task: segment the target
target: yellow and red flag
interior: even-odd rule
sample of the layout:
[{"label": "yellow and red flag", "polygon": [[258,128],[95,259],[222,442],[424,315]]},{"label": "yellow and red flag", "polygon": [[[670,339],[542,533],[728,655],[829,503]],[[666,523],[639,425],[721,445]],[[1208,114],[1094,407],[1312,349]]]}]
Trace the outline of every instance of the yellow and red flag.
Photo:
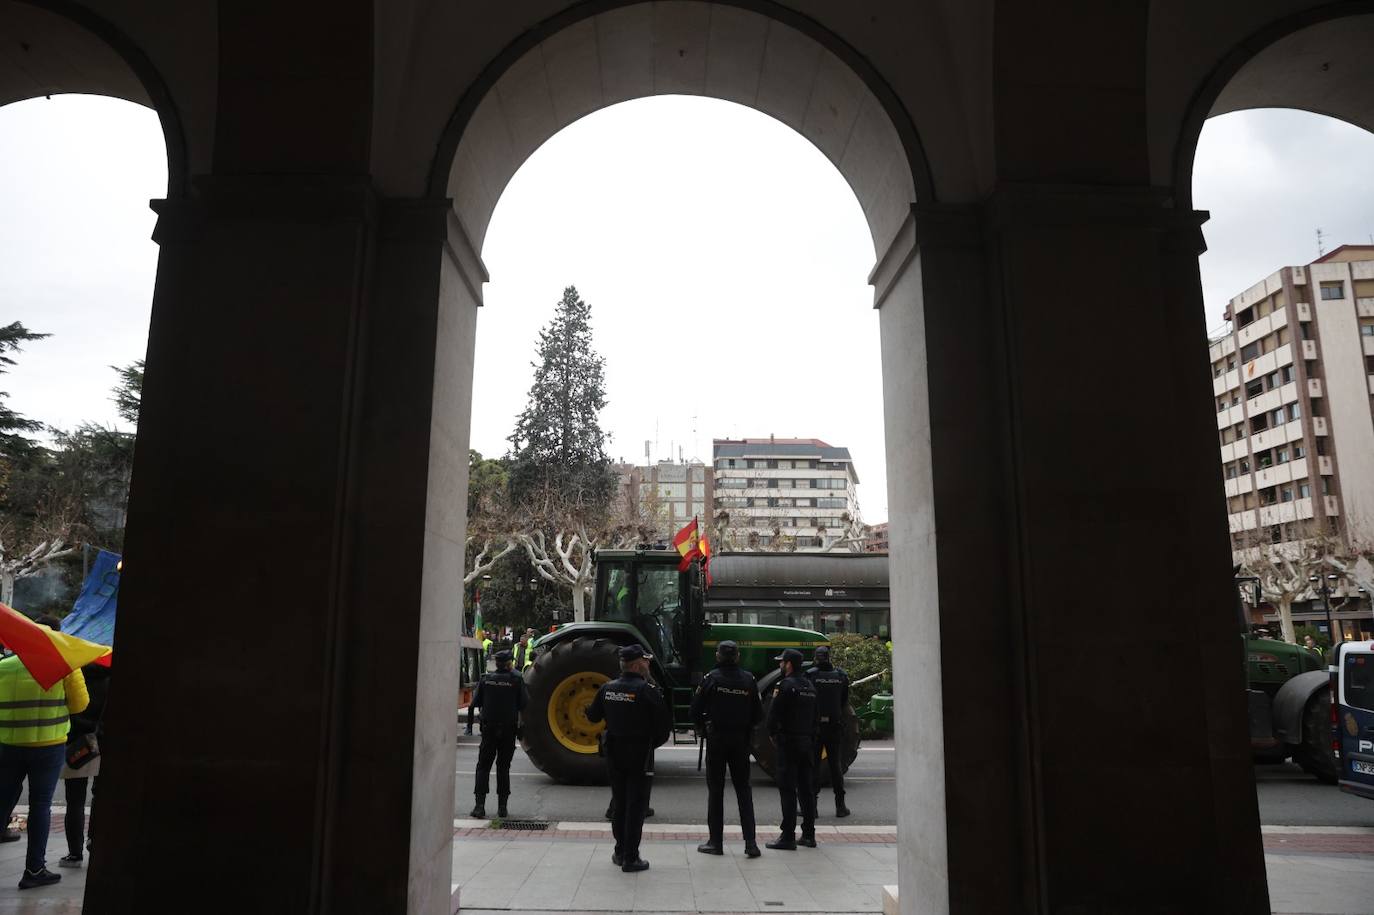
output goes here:
[{"label": "yellow and red flag", "polygon": [[693,559],[701,557],[699,529],[697,519],[694,518],[689,524],[685,526],[674,536],[672,543],[682,557],[679,566],[679,571],[687,570]]},{"label": "yellow and red flag", "polygon": [[112,647],[94,643],[41,626],[7,605],[0,603],[0,642],[14,652],[40,687],[47,690],[75,670],[112,653]]}]

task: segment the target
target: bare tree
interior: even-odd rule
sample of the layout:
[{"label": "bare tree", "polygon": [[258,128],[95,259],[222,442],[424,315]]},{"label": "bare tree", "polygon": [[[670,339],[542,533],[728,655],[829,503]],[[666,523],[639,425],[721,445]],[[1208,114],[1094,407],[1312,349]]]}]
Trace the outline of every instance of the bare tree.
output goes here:
[{"label": "bare tree", "polygon": [[36,544],[20,544],[20,534],[11,523],[0,524],[0,602],[8,606],[13,605],[15,586],[18,581],[39,574],[51,562],[75,552],[75,547],[67,545],[65,530],[71,526],[60,519],[48,518],[46,524],[35,525],[28,533],[30,540],[40,538]]},{"label": "bare tree", "polygon": [[1354,583],[1333,589],[1339,600],[1331,609],[1339,610],[1352,600],[1351,587],[1365,588],[1368,594],[1374,594],[1374,552],[1368,545],[1351,542],[1340,536],[1319,520],[1293,523],[1287,538],[1275,541],[1273,528],[1261,527],[1240,537],[1235,554],[1242,572],[1258,580],[1260,600],[1273,606],[1278,613],[1282,640],[1296,642],[1291,606],[1297,601],[1312,599],[1320,592],[1313,585],[1332,573]]},{"label": "bare tree", "polygon": [[516,518],[513,537],[524,549],[537,574],[545,580],[571,591],[575,621],[586,619],[587,598],[594,581],[593,556],[596,550],[632,547],[652,538],[653,531],[639,523],[611,517],[590,492],[569,496],[550,486],[542,487],[527,500]]}]

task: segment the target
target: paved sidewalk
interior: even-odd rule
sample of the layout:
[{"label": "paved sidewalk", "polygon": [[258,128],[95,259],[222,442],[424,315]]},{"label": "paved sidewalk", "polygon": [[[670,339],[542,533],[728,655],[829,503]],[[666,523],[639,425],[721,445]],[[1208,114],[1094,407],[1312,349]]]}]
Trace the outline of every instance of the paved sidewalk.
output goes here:
[{"label": "paved sidewalk", "polygon": [[[787,852],[765,851],[761,859],[745,859],[737,825],[726,827],[726,855],[718,857],[699,854],[694,848],[705,836],[704,825],[649,824],[642,848],[652,868],[641,874],[625,874],[609,863],[612,846],[608,824],[566,822],[538,834],[492,829],[486,821],[454,821],[453,880],[460,884],[463,915],[504,915],[622,913],[828,912],[837,915],[882,912],[882,886],[896,883],[896,847],[890,827],[818,827],[819,848]],[[1374,827],[1271,827],[1263,827],[1272,907],[1275,915],[1369,915],[1374,912]],[[63,881],[56,886],[20,892],[15,888],[23,865],[25,842],[0,845],[0,915],[79,915],[85,880],[85,869],[62,869]],[[49,867],[66,851],[60,808],[56,808],[49,848]]]}]

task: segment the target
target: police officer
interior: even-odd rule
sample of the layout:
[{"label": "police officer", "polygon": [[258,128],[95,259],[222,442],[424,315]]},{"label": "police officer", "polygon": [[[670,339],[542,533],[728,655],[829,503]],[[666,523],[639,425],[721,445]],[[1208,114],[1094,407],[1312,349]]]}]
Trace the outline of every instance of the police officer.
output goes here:
[{"label": "police officer", "polygon": [[[766,726],[776,752],[776,779],[779,787],[782,815],[781,834],[776,841],[768,843],[766,847],[777,850],[795,850],[798,844],[815,847],[815,793],[813,785],[813,773],[815,738],[818,719],[816,689],[802,670],[803,656],[797,649],[787,649],[777,657],[783,678],[775,688],[768,713]],[[800,839],[795,837],[797,803],[801,803],[802,831]]]},{"label": "police officer", "polygon": [[[849,677],[844,670],[834,667],[831,661],[831,649],[829,645],[819,645],[815,652],[815,665],[805,673],[816,689],[818,713],[818,736],[815,749],[814,774],[819,774],[821,753],[825,755],[835,799],[836,816],[841,818],[849,816],[850,812],[844,803],[843,760],[845,737],[845,712],[849,704]],[[816,790],[817,808],[820,789],[818,778]]]},{"label": "police officer", "polygon": [[621,677],[601,685],[586,714],[591,723],[606,721],[604,746],[612,792],[612,827],[616,845],[611,861],[626,873],[647,870],[650,864],[639,856],[639,849],[648,791],[647,763],[654,749],[669,738],[672,727],[671,710],[659,688],[648,681],[649,662],[654,657],[638,643],[619,649]]},{"label": "police officer", "polygon": [[723,640],[718,645],[716,654],[717,666],[704,677],[694,695],[691,707],[691,716],[700,731],[706,734],[709,839],[696,849],[701,853],[723,855],[723,794],[726,770],[728,765],[738,805],[746,857],[755,858],[761,854],[755,840],[755,820],[750,782],[750,732],[762,718],[762,708],[754,675],[738,667],[738,646],[733,640]]},{"label": "police officer", "polygon": [[493,656],[497,670],[483,674],[468,709],[467,730],[471,730],[475,708],[481,707],[481,739],[475,776],[475,804],[470,814],[473,818],[485,818],[485,797],[489,789],[489,773],[494,760],[497,767],[498,817],[508,817],[507,802],[510,791],[509,771],[516,740],[521,731],[519,714],[526,706],[527,698],[525,684],[521,676],[510,669],[511,651],[502,649]]}]

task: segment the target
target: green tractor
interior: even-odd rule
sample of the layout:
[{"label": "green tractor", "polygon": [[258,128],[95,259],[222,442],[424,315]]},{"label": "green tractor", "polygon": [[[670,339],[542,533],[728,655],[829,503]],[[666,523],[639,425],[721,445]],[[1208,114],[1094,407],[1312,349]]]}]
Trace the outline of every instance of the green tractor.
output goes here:
[{"label": "green tractor", "polygon": [[[821,632],[784,626],[707,622],[704,577],[698,562],[679,572],[680,555],[668,549],[602,550],[595,555],[596,580],[589,620],[566,625],[536,641],[536,662],[526,672],[529,700],[524,720],[522,746],[532,763],[560,783],[587,784],[605,782],[604,764],[596,753],[603,724],[590,722],[584,713],[601,685],[619,675],[618,647],[638,641],[652,651],[651,677],[662,688],[673,709],[676,743],[679,735],[693,730],[689,707],[697,683],[715,664],[715,649],[721,640],[734,640],[740,647],[740,666],[756,675],[766,712],[779,672],[774,657],[785,648],[798,648],[809,661],[817,645],[829,641]],[[775,772],[773,748],[761,726],[752,737],[753,756],[770,776]],[[848,735],[843,763],[846,770],[858,754],[858,717],[849,709],[847,720]]]},{"label": "green tractor", "polygon": [[1332,749],[1331,688],[1327,665],[1322,656],[1311,650],[1287,642],[1247,635],[1245,639],[1248,702],[1252,757],[1257,763],[1279,763],[1290,757],[1309,774],[1326,784],[1336,784],[1340,773],[1339,763]]}]

